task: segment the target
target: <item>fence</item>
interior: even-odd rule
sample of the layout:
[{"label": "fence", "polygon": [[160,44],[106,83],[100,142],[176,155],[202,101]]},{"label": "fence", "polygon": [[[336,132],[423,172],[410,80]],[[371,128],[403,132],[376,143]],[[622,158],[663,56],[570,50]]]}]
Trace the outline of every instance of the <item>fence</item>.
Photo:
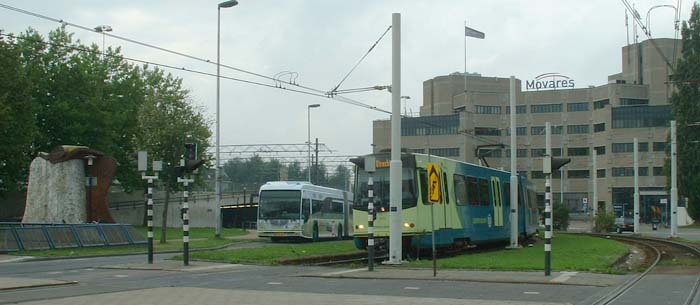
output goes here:
[{"label": "fence", "polygon": [[39,224],[10,222],[0,222],[0,252],[71,248],[145,244],[146,240],[143,235],[132,226],[127,224]]}]

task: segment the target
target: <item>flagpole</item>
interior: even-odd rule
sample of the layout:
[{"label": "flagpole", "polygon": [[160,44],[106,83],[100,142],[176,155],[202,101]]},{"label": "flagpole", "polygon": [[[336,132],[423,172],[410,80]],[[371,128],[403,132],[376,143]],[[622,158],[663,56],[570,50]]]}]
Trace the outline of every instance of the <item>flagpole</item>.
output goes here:
[{"label": "flagpole", "polygon": [[464,28],[463,28],[465,32],[464,35],[464,84],[465,100],[465,104],[466,102],[467,80],[467,57],[466,50],[467,52],[466,46],[467,42],[466,27],[466,19],[464,22]]}]

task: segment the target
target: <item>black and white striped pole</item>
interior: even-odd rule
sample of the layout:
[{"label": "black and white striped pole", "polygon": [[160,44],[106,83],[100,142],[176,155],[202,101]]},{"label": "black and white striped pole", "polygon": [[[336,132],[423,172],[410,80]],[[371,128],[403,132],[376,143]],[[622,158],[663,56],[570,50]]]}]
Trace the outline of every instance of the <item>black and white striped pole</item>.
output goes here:
[{"label": "black and white striped pole", "polygon": [[376,169],[375,166],[375,156],[365,157],[365,170],[368,176],[367,186],[368,196],[368,237],[367,241],[368,245],[367,247],[368,251],[368,271],[374,271],[375,242],[374,244],[374,224],[375,212],[373,200],[373,174]]},{"label": "black and white striped pole", "polygon": [[[189,266],[189,205],[188,201],[189,195],[189,184],[194,182],[194,179],[188,179],[188,174],[183,174],[184,178],[177,177],[178,183],[183,183],[184,188],[183,193],[183,204],[181,212],[182,212],[183,230],[183,262],[185,266]],[[181,166],[184,167],[185,165],[185,161],[183,158],[181,161]]]},{"label": "black and white striped pole", "polygon": [[146,176],[147,168],[147,151],[138,151],[138,169],[142,174],[142,179],[147,181],[147,226],[148,230],[147,235],[148,240],[147,245],[147,259],[149,264],[153,264],[153,258],[154,254],[153,247],[153,214],[154,216],[153,207],[153,181],[158,179],[157,173],[162,170],[162,161],[153,161],[152,168],[153,166],[154,176]]},{"label": "black and white striped pole", "polygon": [[569,158],[552,158],[551,135],[551,123],[547,121],[545,129],[546,135],[545,140],[546,154],[543,159],[543,173],[546,177],[545,184],[545,208],[544,212],[545,224],[545,242],[544,246],[545,254],[545,276],[551,276],[551,246],[553,225],[552,216],[552,201],[551,180],[552,172],[558,170],[571,161]]}]

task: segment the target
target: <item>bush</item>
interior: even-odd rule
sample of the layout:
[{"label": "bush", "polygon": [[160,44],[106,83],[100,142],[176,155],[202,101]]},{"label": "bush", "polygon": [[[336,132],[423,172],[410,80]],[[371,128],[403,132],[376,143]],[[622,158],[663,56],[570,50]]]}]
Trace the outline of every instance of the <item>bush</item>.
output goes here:
[{"label": "bush", "polygon": [[568,229],[569,223],[569,216],[570,210],[564,204],[558,203],[554,205],[553,216],[553,221],[554,230],[558,230],[565,231]]},{"label": "bush", "polygon": [[596,215],[595,220],[595,224],[593,230],[598,233],[605,233],[613,231],[615,228],[615,217],[609,213],[601,212]]}]

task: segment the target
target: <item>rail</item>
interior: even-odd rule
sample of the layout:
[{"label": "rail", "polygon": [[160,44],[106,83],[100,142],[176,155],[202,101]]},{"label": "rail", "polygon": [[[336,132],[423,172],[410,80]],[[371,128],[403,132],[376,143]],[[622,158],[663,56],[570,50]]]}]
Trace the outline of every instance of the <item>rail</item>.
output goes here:
[{"label": "rail", "polygon": [[130,224],[105,224],[99,223],[77,224],[49,224],[9,222],[0,222],[0,253],[30,250],[40,250],[110,246],[134,245],[147,243],[145,237]]}]

